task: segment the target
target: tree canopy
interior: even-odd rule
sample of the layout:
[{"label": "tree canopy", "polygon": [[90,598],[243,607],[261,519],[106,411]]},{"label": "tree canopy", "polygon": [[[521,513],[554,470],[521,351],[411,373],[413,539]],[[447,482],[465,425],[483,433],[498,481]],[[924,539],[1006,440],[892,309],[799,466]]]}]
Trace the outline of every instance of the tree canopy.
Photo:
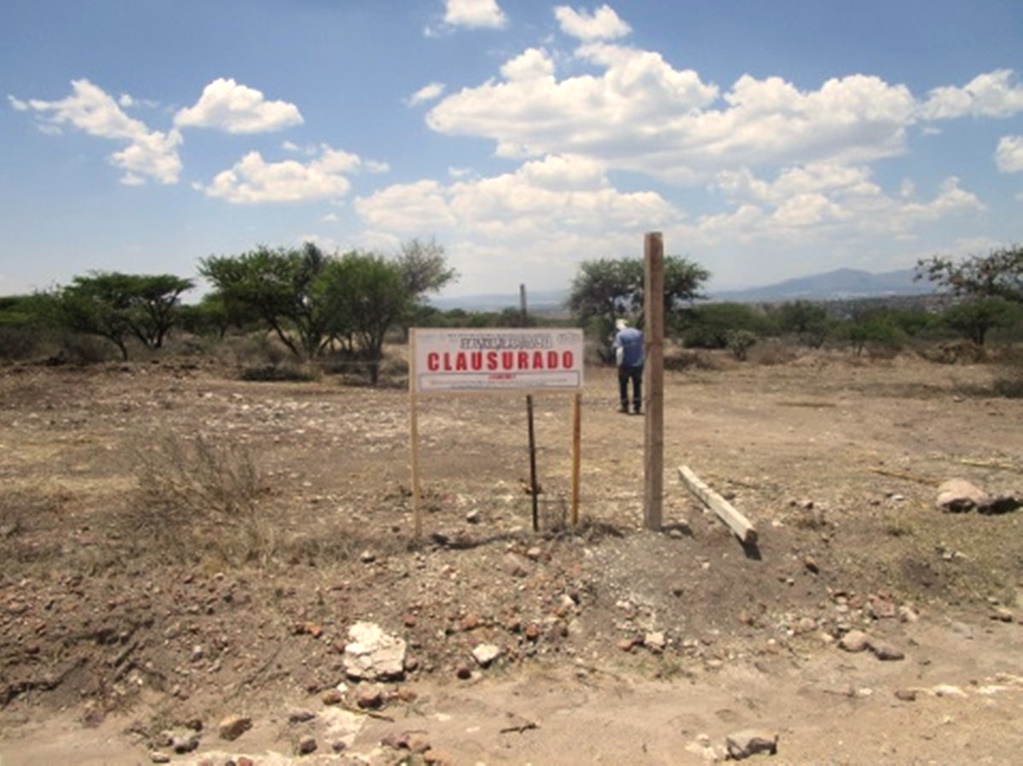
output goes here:
[{"label": "tree canopy", "polygon": [[208,257],[200,262],[200,273],[215,286],[210,308],[223,307],[227,319],[256,316],[298,359],[309,360],[320,356],[331,346],[367,365],[373,383],[377,382],[378,366],[383,356],[383,345],[387,331],[409,316],[411,310],[426,293],[439,289],[456,276],[455,270],[446,266],[443,248],[433,241],[423,243],[413,239],[395,258],[355,250],[342,255],[327,255],[311,242],[297,249],[261,247],[241,255]]},{"label": "tree canopy", "polygon": [[124,360],[128,359],[127,339],[134,336],[147,347],[155,349],[161,348],[167,334],[176,322],[180,295],[193,287],[193,281],[170,275],[133,275],[114,272],[94,272],[87,276],[76,276],[70,285],[57,289],[50,296],[54,322],[63,328],[108,339],[118,347]]},{"label": "tree canopy", "polygon": [[313,243],[305,243],[301,248],[293,249],[259,247],[252,251],[235,256],[211,256],[200,261],[199,273],[212,283],[230,318],[250,313],[259,317],[295,356],[308,359],[318,356],[330,338],[329,327],[332,320],[328,306],[322,299],[322,277],[334,262]]},{"label": "tree canopy", "polygon": [[[641,323],[644,300],[644,261],[638,258],[602,258],[582,262],[571,286],[568,307],[582,323],[593,325],[602,341],[611,334],[616,318],[625,316]],[[664,289],[665,311],[667,316],[701,296],[700,289],[710,276],[709,272],[697,264],[681,256],[665,256],[664,261]]]},{"label": "tree canopy", "polygon": [[956,296],[974,298],[999,298],[1016,303],[1023,303],[1023,246],[1012,245],[992,250],[985,255],[973,255],[957,261],[947,256],[936,256],[918,261],[916,269],[916,279],[926,279],[944,288]]}]

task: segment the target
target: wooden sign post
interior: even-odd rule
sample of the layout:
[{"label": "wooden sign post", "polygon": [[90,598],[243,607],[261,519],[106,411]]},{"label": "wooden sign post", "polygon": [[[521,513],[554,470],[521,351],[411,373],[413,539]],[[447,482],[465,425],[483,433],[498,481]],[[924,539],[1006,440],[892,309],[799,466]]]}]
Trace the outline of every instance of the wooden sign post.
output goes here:
[{"label": "wooden sign post", "polygon": [[663,244],[661,233],[648,233],[645,238],[644,249],[645,274],[644,285],[644,344],[645,438],[644,461],[645,486],[644,497],[644,517],[646,529],[659,530],[662,524],[664,447],[663,431],[664,415],[663,380],[664,296]]}]

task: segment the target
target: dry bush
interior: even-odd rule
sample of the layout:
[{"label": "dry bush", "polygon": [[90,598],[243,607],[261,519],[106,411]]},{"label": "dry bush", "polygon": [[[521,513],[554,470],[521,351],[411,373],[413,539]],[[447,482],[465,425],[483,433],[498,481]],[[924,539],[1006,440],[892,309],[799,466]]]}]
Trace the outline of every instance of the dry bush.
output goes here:
[{"label": "dry bush", "polygon": [[34,563],[48,567],[62,556],[61,544],[48,534],[57,525],[63,506],[63,499],[60,495],[47,491],[40,486],[32,486],[6,491],[0,495],[0,561],[4,562],[5,573],[10,576],[22,576]]},{"label": "dry bush", "polygon": [[168,554],[184,560],[214,559],[225,564],[268,563],[276,550],[276,529],[269,513],[259,502],[268,489],[250,453],[237,445],[214,442],[202,435],[186,440],[171,434],[161,434],[138,447],[135,474],[138,485],[138,502],[129,509],[125,520],[132,530],[129,537],[142,552]]},{"label": "dry bush", "polygon": [[798,349],[791,344],[775,341],[769,339],[756,345],[749,351],[748,360],[750,364],[765,366],[788,365],[805,353],[805,349]]},{"label": "dry bush", "polygon": [[918,354],[929,361],[942,364],[975,364],[985,362],[987,358],[986,349],[968,340],[955,340],[941,342],[933,345],[921,347]]},{"label": "dry bush", "polygon": [[665,351],[664,360],[664,369],[670,371],[684,371],[689,369],[715,371],[722,369],[722,364],[719,358],[710,352],[703,350],[697,350],[676,348]]}]

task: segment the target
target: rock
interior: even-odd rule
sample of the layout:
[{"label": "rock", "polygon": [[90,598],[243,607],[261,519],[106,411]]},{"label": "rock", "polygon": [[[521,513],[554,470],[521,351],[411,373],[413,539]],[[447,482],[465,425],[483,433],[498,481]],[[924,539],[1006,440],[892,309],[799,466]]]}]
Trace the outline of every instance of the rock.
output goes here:
[{"label": "rock", "polygon": [[773,755],[777,753],[778,735],[761,730],[744,730],[727,736],[726,741],[727,754],[730,759],[739,760],[761,753],[765,753]]},{"label": "rock", "polygon": [[853,653],[858,653],[864,651],[870,647],[870,640],[868,635],[862,631],[856,630],[851,630],[842,637],[838,643],[839,647],[845,651]]},{"label": "rock", "polygon": [[898,611],[895,603],[890,599],[878,596],[871,598],[868,606],[868,610],[871,615],[877,619],[891,619],[896,617]]},{"label": "rock", "polygon": [[431,750],[431,744],[429,740],[421,734],[411,733],[408,736],[407,748],[413,753],[423,754],[430,750]]},{"label": "rock", "polygon": [[502,561],[502,568],[505,573],[513,577],[525,577],[528,573],[527,565],[525,559],[514,553],[507,553]]},{"label": "rock", "polygon": [[869,647],[870,649],[879,660],[886,661],[896,661],[904,659],[905,655],[902,651],[886,643],[871,641]]},{"label": "rock", "polygon": [[389,680],[403,678],[406,643],[403,639],[385,634],[377,624],[366,622],[357,622],[350,627],[348,633],[350,641],[345,647],[344,660],[345,671],[350,677],[365,680]]},{"label": "rock", "polygon": [[917,697],[917,692],[913,689],[900,689],[895,691],[894,695],[899,701],[911,702],[915,701]]},{"label": "rock", "polygon": [[332,688],[324,691],[321,696],[321,700],[323,704],[328,706],[337,705],[341,703],[343,699],[343,696],[340,690],[336,688]]},{"label": "rock", "polygon": [[360,684],[356,693],[356,703],[359,708],[368,709],[375,709],[380,707],[383,703],[384,689],[378,684]]},{"label": "rock", "polygon": [[997,608],[991,613],[990,618],[997,621],[1008,623],[1013,622],[1014,616],[1010,610],[1005,608]]},{"label": "rock", "polygon": [[1016,497],[1010,496],[1000,496],[991,499],[988,504],[979,506],[977,509],[979,513],[989,515],[1006,513],[1014,511],[1021,507],[1021,503]]},{"label": "rock", "polygon": [[291,724],[306,722],[315,718],[315,714],[311,711],[303,709],[297,709],[289,712],[288,715],[288,720]]},{"label": "rock", "polygon": [[501,655],[502,651],[499,646],[492,644],[479,644],[471,652],[473,658],[480,666],[484,668],[488,666]]},{"label": "rock", "polygon": [[248,717],[237,715],[231,715],[221,720],[218,726],[218,733],[221,739],[229,741],[235,740],[252,727],[252,720]]},{"label": "rock", "polygon": [[637,637],[628,638],[622,639],[616,642],[616,645],[619,650],[627,652],[631,650],[642,643],[642,639]]},{"label": "rock", "polygon": [[315,738],[311,736],[301,738],[297,745],[296,750],[299,755],[307,755],[316,751],[318,746]]},{"label": "rock", "polygon": [[647,633],[644,638],[643,643],[646,648],[655,653],[660,653],[665,649],[666,643],[666,639],[664,633],[660,631]]},{"label": "rock", "polygon": [[479,523],[480,519],[480,513],[478,509],[473,509],[468,512],[465,517],[466,522],[470,524],[475,524]]},{"label": "rock", "polygon": [[469,680],[472,676],[472,669],[465,665],[460,665],[456,670],[456,677],[461,680]]},{"label": "rock", "polygon": [[163,764],[170,763],[171,757],[167,754],[160,751],[153,751],[149,753],[149,760],[155,764]]},{"label": "rock", "polygon": [[455,763],[452,757],[447,752],[432,748],[422,754],[424,761],[432,766],[451,766]]},{"label": "rock", "polygon": [[199,745],[199,737],[198,733],[188,730],[177,730],[165,732],[165,744],[173,750],[177,754],[183,754],[191,752],[197,749]]},{"label": "rock", "polygon": [[979,508],[991,506],[992,499],[986,492],[966,480],[957,478],[948,480],[939,486],[936,504],[941,511],[954,513],[965,512]]}]

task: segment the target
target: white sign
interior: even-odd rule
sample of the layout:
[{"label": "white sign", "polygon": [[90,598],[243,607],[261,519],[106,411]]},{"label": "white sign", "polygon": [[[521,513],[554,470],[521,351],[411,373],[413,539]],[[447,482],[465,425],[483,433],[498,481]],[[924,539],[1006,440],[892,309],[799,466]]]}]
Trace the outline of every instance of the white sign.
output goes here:
[{"label": "white sign", "polygon": [[583,384],[583,333],[581,329],[413,329],[411,338],[414,349],[410,374],[414,392],[469,390],[560,389],[581,389]]}]

